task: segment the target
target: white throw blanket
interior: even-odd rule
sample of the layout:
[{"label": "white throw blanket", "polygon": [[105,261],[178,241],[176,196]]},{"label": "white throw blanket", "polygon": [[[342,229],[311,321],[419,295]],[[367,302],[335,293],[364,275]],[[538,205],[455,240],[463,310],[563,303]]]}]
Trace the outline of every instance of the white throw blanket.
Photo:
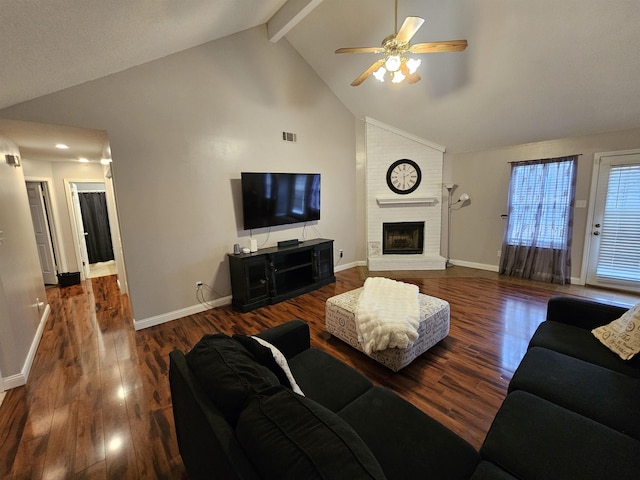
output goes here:
[{"label": "white throw blanket", "polygon": [[418,286],[380,277],[370,277],[365,281],[364,288],[359,298],[355,316],[355,321],[358,338],[365,352],[369,354],[373,351],[384,350],[388,348],[407,348],[418,338],[419,312]]}]

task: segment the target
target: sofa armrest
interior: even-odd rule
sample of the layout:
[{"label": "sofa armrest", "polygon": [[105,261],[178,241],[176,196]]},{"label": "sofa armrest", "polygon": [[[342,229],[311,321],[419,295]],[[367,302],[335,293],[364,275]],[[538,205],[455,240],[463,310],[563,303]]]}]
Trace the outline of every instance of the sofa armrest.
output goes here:
[{"label": "sofa armrest", "polygon": [[288,359],[310,348],[310,333],[308,324],[302,320],[298,319],[294,319],[278,326],[272,327],[255,335],[277,347],[284,355]]},{"label": "sofa armrest", "polygon": [[585,299],[561,296],[551,297],[548,303],[546,320],[558,322],[567,324],[587,329],[592,329],[609,323],[618,318],[629,309],[628,308],[614,305],[606,304],[591,300]]}]

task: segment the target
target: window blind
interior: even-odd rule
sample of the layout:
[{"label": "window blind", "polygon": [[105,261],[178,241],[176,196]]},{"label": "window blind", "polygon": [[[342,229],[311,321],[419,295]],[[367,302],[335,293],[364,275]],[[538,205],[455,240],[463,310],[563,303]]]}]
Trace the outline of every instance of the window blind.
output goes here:
[{"label": "window blind", "polygon": [[601,278],[636,282],[640,281],[640,165],[611,165],[601,231],[599,255],[596,275]]}]

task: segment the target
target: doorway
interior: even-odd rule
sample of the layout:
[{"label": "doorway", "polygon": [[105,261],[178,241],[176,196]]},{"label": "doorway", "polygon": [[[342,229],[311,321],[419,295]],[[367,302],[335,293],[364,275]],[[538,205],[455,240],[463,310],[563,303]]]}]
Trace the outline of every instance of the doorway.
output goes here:
[{"label": "doorway", "polygon": [[111,224],[107,204],[105,183],[101,181],[67,181],[69,195],[71,196],[70,209],[76,249],[81,265],[81,270],[85,278],[92,278],[117,274],[113,243],[111,233]]},{"label": "doorway", "polygon": [[640,150],[596,154],[594,169],[595,199],[588,236],[589,252],[587,272],[587,284],[596,286],[640,292]]}]

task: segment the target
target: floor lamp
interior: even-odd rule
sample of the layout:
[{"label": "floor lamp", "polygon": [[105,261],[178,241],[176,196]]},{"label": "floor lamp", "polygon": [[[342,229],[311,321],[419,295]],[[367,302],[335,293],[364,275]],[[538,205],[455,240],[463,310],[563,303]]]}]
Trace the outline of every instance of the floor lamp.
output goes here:
[{"label": "floor lamp", "polygon": [[450,261],[450,250],[451,228],[451,220],[452,206],[459,203],[463,203],[469,200],[470,196],[466,193],[461,194],[460,198],[454,203],[452,203],[452,192],[456,184],[445,184],[444,186],[448,192],[448,216],[447,239],[447,255],[445,264],[445,268],[448,268],[454,265]]}]

